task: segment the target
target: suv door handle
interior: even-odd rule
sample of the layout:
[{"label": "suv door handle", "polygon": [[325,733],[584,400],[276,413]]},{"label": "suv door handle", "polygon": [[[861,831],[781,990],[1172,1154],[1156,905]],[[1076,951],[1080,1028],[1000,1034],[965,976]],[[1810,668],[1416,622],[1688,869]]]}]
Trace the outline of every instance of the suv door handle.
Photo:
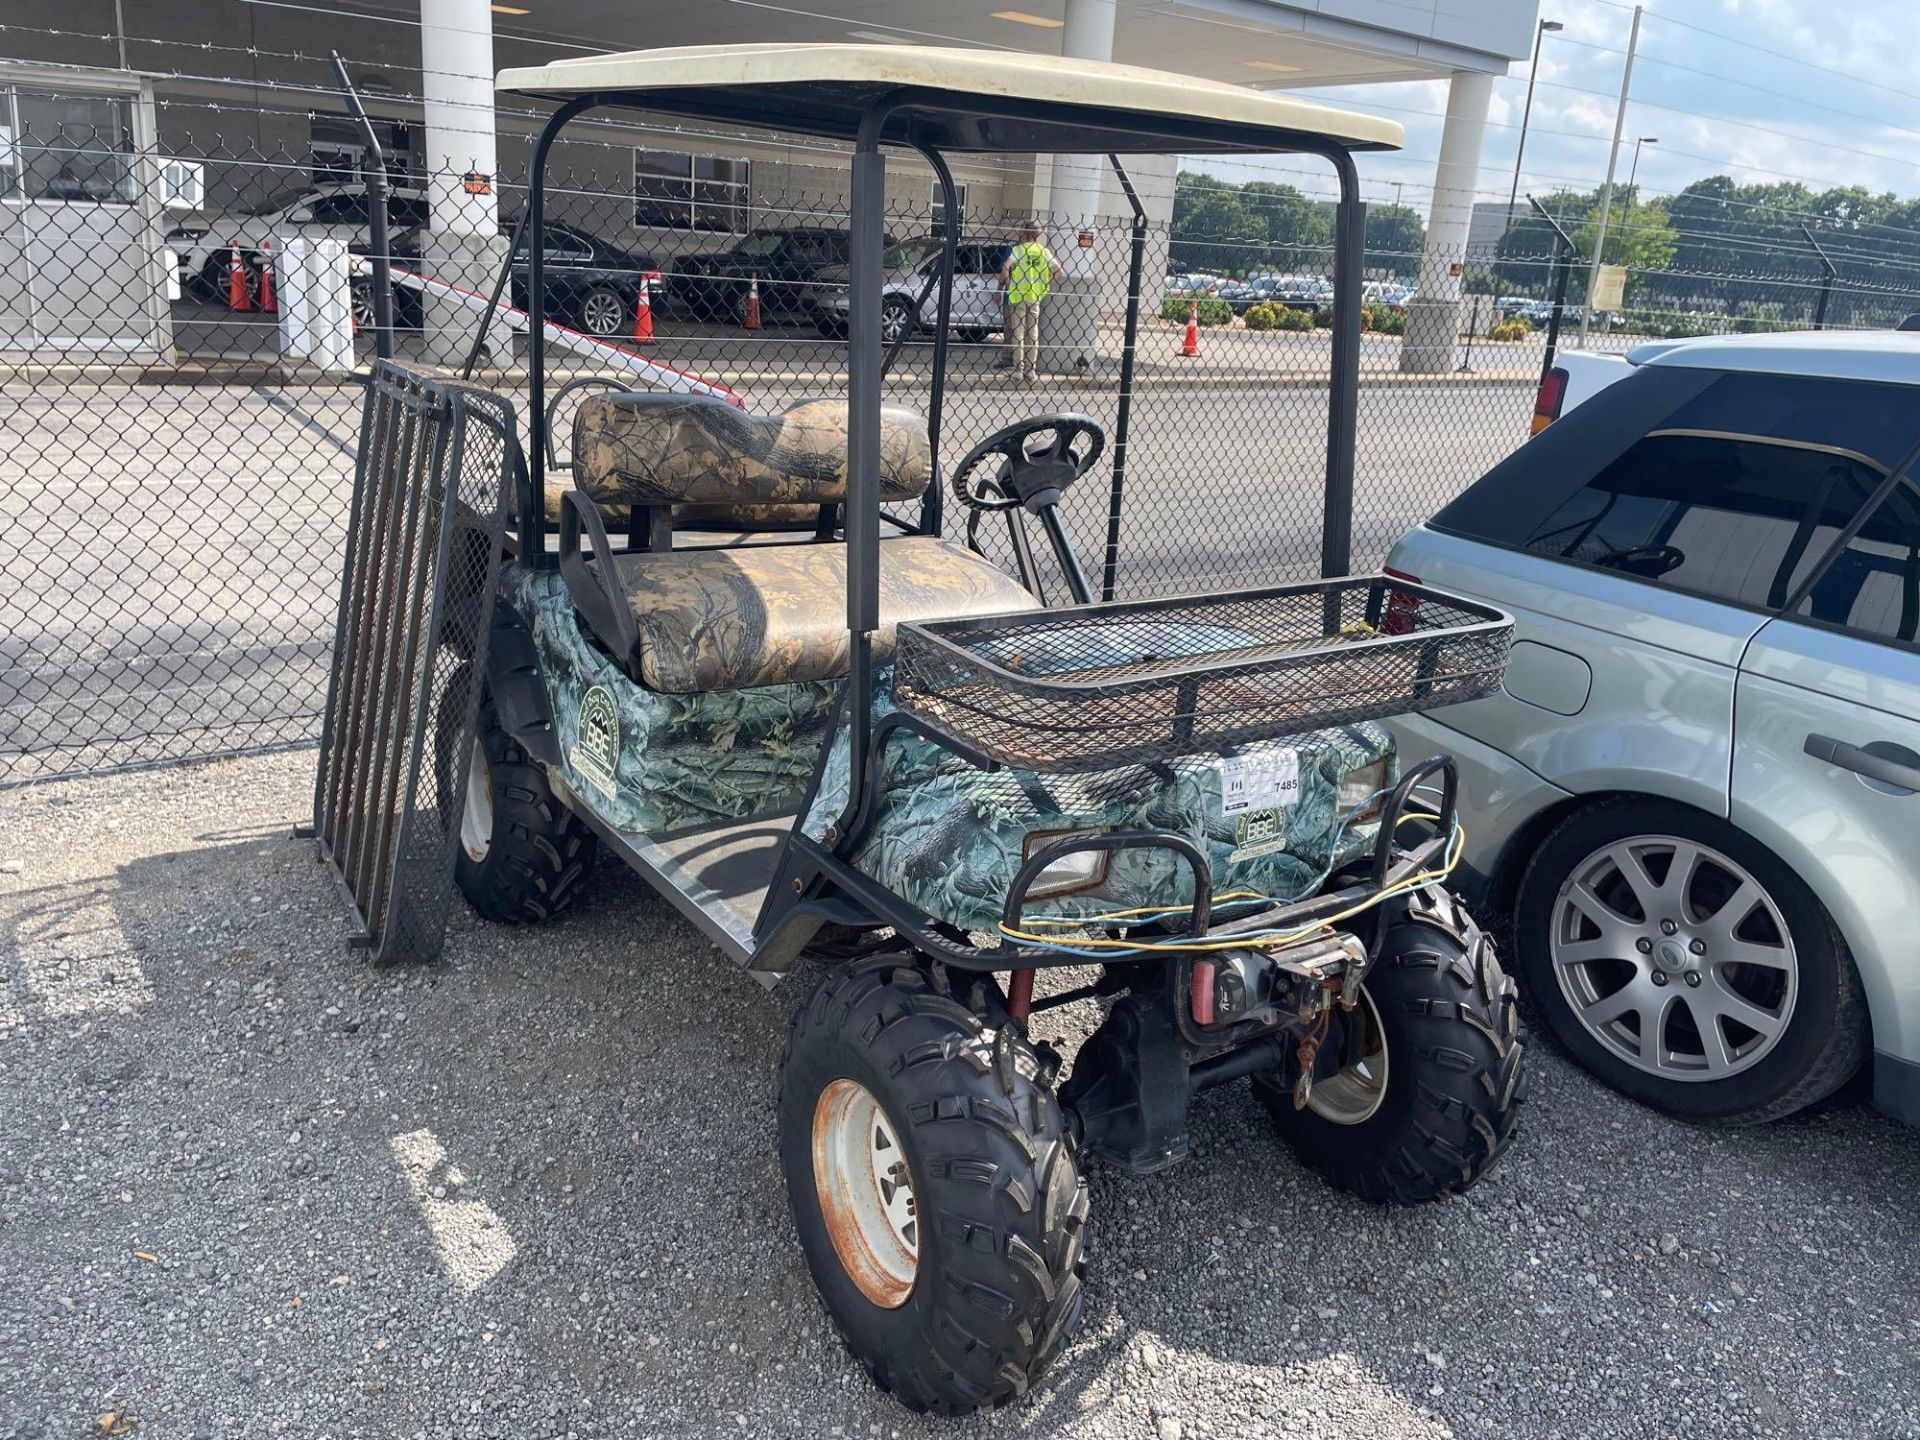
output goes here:
[{"label": "suv door handle", "polygon": [[1808,734],[1804,746],[1805,753],[1814,758],[1910,793],[1920,792],[1920,767],[1905,764],[1873,753],[1860,747],[1821,734]]}]

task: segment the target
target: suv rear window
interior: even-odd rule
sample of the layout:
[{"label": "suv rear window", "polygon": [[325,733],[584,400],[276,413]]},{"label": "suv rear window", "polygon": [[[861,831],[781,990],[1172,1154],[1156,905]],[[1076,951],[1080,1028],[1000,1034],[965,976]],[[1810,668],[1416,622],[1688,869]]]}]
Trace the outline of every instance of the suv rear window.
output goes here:
[{"label": "suv rear window", "polygon": [[1669,587],[1757,608],[1780,609],[1884,477],[1884,470],[1864,457],[1815,446],[1720,433],[1662,429],[1640,439],[1540,523],[1523,543],[1531,551],[1620,572]]},{"label": "suv rear window", "polygon": [[1436,529],[1754,608],[1776,610],[1785,607],[1839,534],[1920,436],[1920,412],[1910,387],[1828,378],[1647,366],[1589,399],[1494,468],[1429,522]]}]

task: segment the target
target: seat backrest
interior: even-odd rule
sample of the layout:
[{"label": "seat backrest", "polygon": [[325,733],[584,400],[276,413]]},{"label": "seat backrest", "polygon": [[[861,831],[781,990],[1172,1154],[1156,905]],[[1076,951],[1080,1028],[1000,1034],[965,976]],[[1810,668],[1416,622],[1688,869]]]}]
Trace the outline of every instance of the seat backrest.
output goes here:
[{"label": "seat backrest", "polygon": [[[843,400],[805,400],[772,417],[752,416],[715,397],[656,393],[613,393],[587,396],[575,410],[573,448],[575,485],[599,504],[653,507],[691,502],[747,505],[844,503],[846,497],[848,404]],[[879,483],[883,501],[909,500],[921,495],[931,478],[931,448],[926,421],[910,408],[882,406]]]}]

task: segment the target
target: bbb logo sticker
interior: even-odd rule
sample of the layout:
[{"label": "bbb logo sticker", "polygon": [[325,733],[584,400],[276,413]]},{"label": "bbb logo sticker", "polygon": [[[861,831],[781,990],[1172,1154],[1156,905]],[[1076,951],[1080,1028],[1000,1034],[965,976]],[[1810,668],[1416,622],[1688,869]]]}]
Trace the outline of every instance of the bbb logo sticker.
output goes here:
[{"label": "bbb logo sticker", "polygon": [[1230,860],[1242,860],[1282,851],[1286,848],[1286,812],[1283,807],[1261,812],[1242,814],[1237,820],[1235,832],[1235,847],[1229,856]]},{"label": "bbb logo sticker", "polygon": [[609,797],[613,796],[620,751],[619,721],[616,704],[609,690],[596,684],[587,691],[581,703],[576,747],[569,758],[573,769]]}]

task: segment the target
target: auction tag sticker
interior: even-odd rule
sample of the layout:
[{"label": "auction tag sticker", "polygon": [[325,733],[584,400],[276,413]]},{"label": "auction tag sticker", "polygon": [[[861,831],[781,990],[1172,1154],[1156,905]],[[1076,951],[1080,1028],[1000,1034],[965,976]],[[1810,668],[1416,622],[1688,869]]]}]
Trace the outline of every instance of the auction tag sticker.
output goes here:
[{"label": "auction tag sticker", "polygon": [[1300,798],[1299,753],[1291,748],[1249,755],[1219,757],[1218,764],[1221,784],[1223,816],[1292,805]]}]

